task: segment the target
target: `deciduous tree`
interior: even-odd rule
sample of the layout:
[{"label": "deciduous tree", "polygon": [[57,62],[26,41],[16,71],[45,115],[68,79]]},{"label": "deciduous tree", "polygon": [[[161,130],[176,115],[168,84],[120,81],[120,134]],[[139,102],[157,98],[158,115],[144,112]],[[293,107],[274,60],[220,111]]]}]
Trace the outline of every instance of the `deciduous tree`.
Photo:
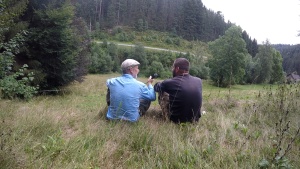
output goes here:
[{"label": "deciduous tree", "polygon": [[283,71],[282,62],[283,62],[281,54],[271,46],[270,42],[267,39],[264,44],[259,47],[259,51],[255,57],[254,60],[256,66],[254,68],[254,74],[253,81],[257,83],[271,83],[282,82],[283,80]]},{"label": "deciduous tree", "polygon": [[259,47],[259,51],[255,57],[254,60],[256,62],[255,71],[255,77],[254,81],[257,83],[269,83],[271,79],[273,63],[273,51],[270,43],[267,39],[266,42],[264,44]]},{"label": "deciduous tree", "polygon": [[211,59],[209,59],[210,77],[216,85],[226,87],[236,83],[241,83],[244,75],[245,75],[245,58],[247,53],[245,41],[242,38],[242,28],[235,26],[231,26],[225,33],[225,35],[214,41],[208,44],[211,51],[212,55]]}]

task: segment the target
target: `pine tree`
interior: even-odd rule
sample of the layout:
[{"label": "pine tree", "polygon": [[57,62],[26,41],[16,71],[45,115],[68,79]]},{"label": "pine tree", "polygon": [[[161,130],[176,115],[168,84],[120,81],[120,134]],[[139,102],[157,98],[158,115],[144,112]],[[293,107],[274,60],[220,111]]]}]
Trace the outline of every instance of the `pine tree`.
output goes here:
[{"label": "pine tree", "polygon": [[28,25],[24,22],[21,22],[19,18],[23,14],[27,7],[28,0],[1,0],[0,3],[0,79],[7,75],[8,73],[12,71],[12,67],[15,62],[15,57],[20,51],[21,46],[24,40],[24,31],[22,34],[22,31],[26,29],[26,25]]},{"label": "pine tree", "polygon": [[6,42],[18,33],[18,32],[26,27],[26,23],[20,22],[19,17],[23,14],[27,7],[28,1],[29,0],[1,0],[0,3],[0,42],[2,42],[6,41]]},{"label": "pine tree", "polygon": [[[77,33],[82,32],[73,25],[74,19],[74,9],[70,2],[67,0],[64,2],[53,3],[49,1],[43,5],[39,4],[31,4],[40,7],[33,15],[30,25],[30,32],[27,44],[29,57],[36,62],[38,62],[36,69],[41,72],[41,76],[43,75],[39,83],[42,88],[46,89],[51,88],[55,88],[66,85],[75,80],[80,80],[83,75],[84,70],[79,70],[80,63],[78,62],[82,61],[84,52],[83,47],[89,44],[84,40],[78,41],[80,37],[84,39],[85,37]],[[79,25],[83,24],[76,24]]]}]

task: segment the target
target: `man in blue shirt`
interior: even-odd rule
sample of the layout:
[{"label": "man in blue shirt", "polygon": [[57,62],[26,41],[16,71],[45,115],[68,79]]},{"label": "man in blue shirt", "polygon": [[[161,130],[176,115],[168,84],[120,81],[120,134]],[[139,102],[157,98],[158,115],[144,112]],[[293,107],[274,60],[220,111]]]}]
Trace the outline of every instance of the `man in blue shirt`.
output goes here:
[{"label": "man in blue shirt", "polygon": [[108,104],[108,109],[106,117],[110,120],[124,120],[132,122],[138,121],[140,114],[144,114],[150,106],[150,103],[156,99],[156,94],[154,90],[152,84],[154,79],[148,78],[147,85],[137,80],[136,79],[139,72],[139,68],[137,67],[141,64],[139,62],[133,59],[127,59],[121,64],[122,72],[122,76],[114,78],[108,79],[106,83],[108,90],[107,100]]}]

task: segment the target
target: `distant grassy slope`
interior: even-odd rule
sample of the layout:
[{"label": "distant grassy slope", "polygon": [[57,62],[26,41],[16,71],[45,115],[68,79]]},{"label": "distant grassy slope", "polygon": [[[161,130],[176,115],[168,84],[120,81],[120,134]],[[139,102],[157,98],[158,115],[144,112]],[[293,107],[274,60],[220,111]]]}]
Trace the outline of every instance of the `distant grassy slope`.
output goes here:
[{"label": "distant grassy slope", "polygon": [[[166,32],[161,32],[150,30],[139,32],[127,27],[119,27],[109,31],[102,31],[97,37],[96,35],[96,40],[106,40],[114,42],[118,42],[130,44],[141,44],[144,46],[154,47],[185,52],[188,52],[194,54],[198,54],[202,56],[210,56],[207,43],[202,42],[198,41],[188,41],[180,37],[171,34]],[[129,40],[122,40],[124,36]]]}]

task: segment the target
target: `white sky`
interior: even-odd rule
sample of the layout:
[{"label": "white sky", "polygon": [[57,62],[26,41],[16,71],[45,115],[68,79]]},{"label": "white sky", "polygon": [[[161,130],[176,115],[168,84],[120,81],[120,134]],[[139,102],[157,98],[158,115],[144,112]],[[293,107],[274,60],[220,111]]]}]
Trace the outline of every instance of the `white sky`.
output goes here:
[{"label": "white sky", "polygon": [[268,39],[271,44],[300,44],[300,37],[296,35],[300,32],[300,0],[202,0],[203,5],[207,8],[213,10],[214,12],[221,11],[224,18],[227,23],[228,19],[230,22],[240,26],[244,30],[248,33],[252,40],[255,38],[258,44],[262,44],[264,42]]}]

